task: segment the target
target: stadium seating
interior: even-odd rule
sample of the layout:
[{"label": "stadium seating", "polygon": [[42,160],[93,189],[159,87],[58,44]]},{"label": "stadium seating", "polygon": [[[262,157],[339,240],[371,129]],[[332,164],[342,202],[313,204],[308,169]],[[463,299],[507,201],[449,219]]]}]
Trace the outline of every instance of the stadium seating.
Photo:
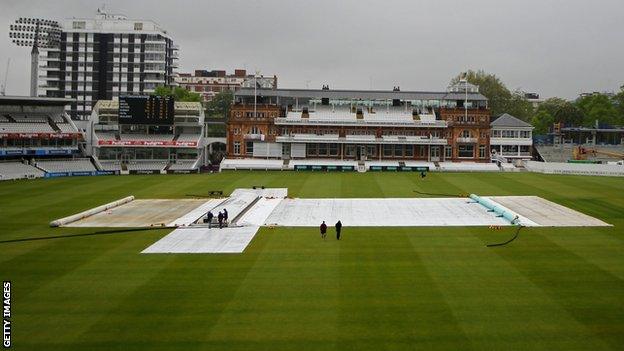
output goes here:
[{"label": "stadium seating", "polygon": [[0,180],[6,180],[28,178],[39,178],[44,176],[44,172],[32,166],[18,162],[0,162]]},{"label": "stadium seating", "polygon": [[10,115],[16,122],[21,123],[47,123],[48,119],[48,115],[46,114],[19,114],[11,113]]},{"label": "stadium seating", "polygon": [[127,169],[133,171],[162,171],[167,166],[168,162],[167,160],[134,160],[127,163]]},{"label": "stadium seating", "polygon": [[62,133],[74,133],[78,131],[71,125],[72,124],[67,123],[57,123],[57,125]]},{"label": "stadium seating", "polygon": [[500,171],[499,167],[495,164],[491,163],[486,163],[464,162],[440,162],[439,167],[440,171],[446,171],[469,172],[479,172]]},{"label": "stadium seating", "polygon": [[[559,145],[542,145],[536,146],[537,151],[545,162],[566,162],[573,158],[574,149],[577,145],[565,144]],[[620,145],[585,145],[585,147],[590,149],[594,148],[615,153],[624,153],[624,146]],[[602,161],[616,160],[617,158],[607,156],[598,154],[600,155],[588,155],[588,159]]]},{"label": "stadium seating", "polygon": [[198,160],[178,160],[174,163],[171,163],[168,169],[171,170],[196,170],[197,168],[196,164]]},{"label": "stadium seating", "polygon": [[177,139],[177,141],[182,142],[198,142],[201,136],[200,134],[180,134]]},{"label": "stadium seating", "polygon": [[60,160],[36,160],[36,166],[50,173],[59,172],[92,172],[96,171],[96,169],[89,159],[64,159]]},{"label": "stadium seating", "polygon": [[159,141],[168,142],[173,141],[174,135],[168,134],[121,134],[121,141]]},{"label": "stadium seating", "polygon": [[9,133],[54,133],[55,131],[47,122],[43,123],[39,122],[33,122],[31,123],[0,123],[0,132]]},{"label": "stadium seating", "polygon": [[107,132],[96,132],[96,137],[100,140],[115,140],[116,138],[115,133]]},{"label": "stadium seating", "polygon": [[122,169],[120,161],[112,160],[114,161],[99,160],[100,164],[102,168],[102,170],[107,171],[121,171]]},{"label": "stadium seating", "polygon": [[251,159],[223,159],[220,165],[220,169],[225,170],[281,170],[283,165],[283,160]]},{"label": "stadium seating", "polygon": [[624,176],[624,165],[598,164],[589,164],[567,163],[547,162],[527,161],[524,163],[526,169],[532,172],[535,172],[551,174],[564,174],[587,175],[616,176]]}]

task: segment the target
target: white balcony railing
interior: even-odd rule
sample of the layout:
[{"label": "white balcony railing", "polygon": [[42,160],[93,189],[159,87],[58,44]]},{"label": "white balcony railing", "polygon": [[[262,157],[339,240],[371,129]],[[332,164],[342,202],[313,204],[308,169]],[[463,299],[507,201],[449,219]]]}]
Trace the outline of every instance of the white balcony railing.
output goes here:
[{"label": "white balcony railing", "polygon": [[477,143],[477,138],[465,137],[459,137],[455,140],[459,143]]},{"label": "white balcony railing", "polygon": [[244,139],[249,140],[264,140],[265,138],[266,137],[262,134],[245,134],[244,137]]},{"label": "white balcony railing", "polygon": [[447,122],[442,120],[437,120],[432,122],[410,121],[389,121],[375,120],[373,121],[364,119],[340,120],[323,119],[319,120],[314,119],[310,120],[305,118],[299,119],[285,118],[282,117],[273,119],[276,125],[355,125],[378,126],[391,126],[410,127],[433,128],[447,128]]},{"label": "white balcony railing", "polygon": [[328,143],[351,144],[393,144],[416,145],[447,145],[447,140],[440,138],[434,138],[411,136],[387,138],[378,138],[374,136],[364,135],[349,135],[345,137],[340,137],[334,134],[323,135],[309,134],[291,134],[293,135],[276,136],[276,142],[287,143]]},{"label": "white balcony railing", "polygon": [[534,143],[533,142],[532,138],[490,138],[490,144],[493,145],[531,145]]}]

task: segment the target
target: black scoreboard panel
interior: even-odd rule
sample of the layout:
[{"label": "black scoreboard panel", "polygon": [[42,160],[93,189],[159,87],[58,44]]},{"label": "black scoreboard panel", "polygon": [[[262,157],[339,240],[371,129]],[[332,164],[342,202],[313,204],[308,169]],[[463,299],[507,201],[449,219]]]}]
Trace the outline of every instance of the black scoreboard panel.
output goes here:
[{"label": "black scoreboard panel", "polygon": [[173,124],[174,116],[174,98],[169,96],[164,97],[158,96],[119,96],[119,124],[138,124],[161,125],[169,125]]}]

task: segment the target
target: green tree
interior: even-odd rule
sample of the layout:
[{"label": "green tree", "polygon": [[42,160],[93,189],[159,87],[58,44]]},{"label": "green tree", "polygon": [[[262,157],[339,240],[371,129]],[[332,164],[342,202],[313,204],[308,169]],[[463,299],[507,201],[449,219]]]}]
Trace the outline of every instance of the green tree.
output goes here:
[{"label": "green tree", "polygon": [[230,108],[233,101],[233,94],[230,90],[226,90],[215,95],[213,99],[206,104],[207,116],[214,118],[226,118],[229,114]]},{"label": "green tree", "polygon": [[518,118],[526,122],[529,122],[534,114],[534,109],[532,103],[525,97],[523,92],[517,91],[514,92],[506,103],[505,112]]},{"label": "green tree", "polygon": [[573,103],[560,98],[550,98],[542,102],[535,113],[546,112],[551,115],[556,123],[563,123],[568,125],[579,126],[583,122],[584,116],[583,112]]},{"label": "green tree", "polygon": [[458,83],[465,76],[467,81],[472,84],[479,86],[479,92],[488,98],[488,105],[493,116],[497,116],[507,112],[506,110],[509,106],[509,102],[512,98],[512,94],[503,83],[496,75],[487,73],[482,70],[474,71],[469,69],[467,72],[459,74],[451,80],[450,84],[453,85]]},{"label": "green tree", "polygon": [[564,106],[567,102],[566,100],[556,97],[552,98],[547,99],[540,104],[537,109],[536,112],[537,113],[544,111],[549,113],[552,116],[554,116],[558,110]]},{"label": "green tree", "polygon": [[617,117],[617,121],[616,124],[619,125],[624,125],[624,85],[622,85],[619,92],[612,98],[613,103],[616,110]]},{"label": "green tree", "polygon": [[549,129],[554,123],[554,117],[550,113],[544,110],[538,112],[533,116],[531,120],[531,124],[535,127],[534,132],[535,135],[544,135],[548,133]]},{"label": "green tree", "polygon": [[181,87],[158,86],[155,90],[154,95],[161,96],[174,96],[175,101],[190,102],[201,102],[202,98],[200,94],[193,92],[187,90]]},{"label": "green tree", "polygon": [[493,116],[498,116],[504,113],[508,113],[527,122],[530,121],[534,111],[532,104],[525,98],[524,94],[520,91],[511,92],[500,79],[496,75],[487,73],[482,70],[475,71],[469,70],[466,72],[458,75],[451,80],[450,85],[458,84],[464,76],[469,83],[479,86],[479,92],[488,98],[488,105]]},{"label": "green tree", "polygon": [[578,99],[575,104],[583,113],[583,120],[582,124],[587,127],[590,127],[594,125],[596,120],[603,124],[616,125],[619,119],[618,116],[617,109],[613,102],[607,95],[601,94],[593,94]]}]

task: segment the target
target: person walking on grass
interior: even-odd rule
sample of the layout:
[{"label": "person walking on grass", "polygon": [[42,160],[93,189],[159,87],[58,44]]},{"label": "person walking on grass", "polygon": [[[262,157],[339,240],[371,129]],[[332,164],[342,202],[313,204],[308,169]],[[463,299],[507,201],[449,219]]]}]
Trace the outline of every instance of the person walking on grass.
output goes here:
[{"label": "person walking on grass", "polygon": [[327,226],[325,223],[325,221],[324,220],[320,226],[320,230],[321,236],[324,240],[326,238]]},{"label": "person walking on grass", "polygon": [[218,214],[219,229],[222,229],[223,225],[223,214],[220,210]]},{"label": "person walking on grass", "polygon": [[337,241],[338,240],[340,240],[341,234],[342,224],[340,220],[335,224],[336,234]]}]

